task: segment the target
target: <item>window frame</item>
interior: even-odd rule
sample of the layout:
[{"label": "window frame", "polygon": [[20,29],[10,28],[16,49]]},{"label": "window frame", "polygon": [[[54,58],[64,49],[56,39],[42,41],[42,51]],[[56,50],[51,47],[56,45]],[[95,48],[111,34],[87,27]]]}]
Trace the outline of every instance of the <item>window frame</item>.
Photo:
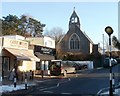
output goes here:
[{"label": "window frame", "polygon": [[[3,61],[2,66],[3,64],[2,68],[3,66],[3,70],[10,71],[10,57],[6,56],[1,57],[3,58]],[[4,63],[6,63],[6,62],[7,59],[7,64]],[[6,65],[8,66],[6,67],[5,65]]]},{"label": "window frame", "polygon": [[79,36],[75,33],[73,34],[72,34],[69,40],[69,49],[75,50],[79,50],[80,48],[80,40]]}]

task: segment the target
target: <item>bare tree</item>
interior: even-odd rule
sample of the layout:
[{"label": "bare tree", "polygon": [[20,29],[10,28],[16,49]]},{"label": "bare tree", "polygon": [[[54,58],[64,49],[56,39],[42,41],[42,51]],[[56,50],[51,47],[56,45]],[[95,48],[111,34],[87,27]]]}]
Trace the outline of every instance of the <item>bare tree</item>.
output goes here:
[{"label": "bare tree", "polygon": [[52,38],[55,40],[55,44],[57,44],[60,40],[65,34],[65,33],[62,28],[58,27],[55,27],[50,30],[51,31],[47,30],[45,31],[44,35]]}]

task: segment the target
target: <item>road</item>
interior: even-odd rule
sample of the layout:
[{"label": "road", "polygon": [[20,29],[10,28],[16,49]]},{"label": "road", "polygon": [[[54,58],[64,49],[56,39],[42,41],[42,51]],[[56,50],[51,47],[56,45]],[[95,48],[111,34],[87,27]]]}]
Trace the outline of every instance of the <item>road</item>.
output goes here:
[{"label": "road", "polygon": [[[93,96],[97,94],[101,89],[109,87],[109,68],[105,69],[100,69],[86,70],[77,72],[77,74],[68,74],[67,77],[63,78],[59,78],[49,79],[42,82],[40,81],[36,81],[37,85],[29,88],[29,90],[22,90],[14,92],[8,93],[11,94],[22,94],[22,96],[28,96],[28,93],[31,96],[43,94],[64,94],[75,95],[77,94],[81,96],[81,95],[84,96]],[[120,65],[116,65],[118,66],[113,67],[113,73],[115,73],[115,82],[116,86],[120,81],[119,79],[120,77]]]}]

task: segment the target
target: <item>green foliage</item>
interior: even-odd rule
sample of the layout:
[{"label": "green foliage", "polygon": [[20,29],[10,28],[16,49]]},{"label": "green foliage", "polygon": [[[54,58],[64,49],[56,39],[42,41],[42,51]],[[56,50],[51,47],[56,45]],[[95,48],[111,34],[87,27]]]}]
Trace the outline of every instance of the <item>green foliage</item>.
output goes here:
[{"label": "green foliage", "polygon": [[112,38],[112,42],[114,47],[120,50],[120,43],[116,37],[114,35]]},{"label": "green foliage", "polygon": [[100,53],[94,54],[83,54],[73,53],[75,54],[71,53],[73,54],[69,53],[67,53],[63,55],[62,59],[65,60],[77,61],[81,60],[79,61],[84,61],[89,60],[87,61],[96,60],[100,60],[101,58],[101,54]]},{"label": "green foliage", "polygon": [[27,37],[25,36],[30,36],[41,35],[43,31],[43,27],[45,27],[45,24],[41,24],[40,21],[37,20],[33,18],[31,18],[27,16],[23,15],[19,18],[15,15],[9,15],[5,17],[3,17],[2,22],[2,29],[3,35],[17,35],[15,34],[21,35]]},{"label": "green foliage", "polygon": [[10,15],[10,14],[7,16],[2,18],[4,18],[2,21],[2,34],[5,35],[11,35],[19,33],[18,24],[19,26],[19,18],[15,15]]}]

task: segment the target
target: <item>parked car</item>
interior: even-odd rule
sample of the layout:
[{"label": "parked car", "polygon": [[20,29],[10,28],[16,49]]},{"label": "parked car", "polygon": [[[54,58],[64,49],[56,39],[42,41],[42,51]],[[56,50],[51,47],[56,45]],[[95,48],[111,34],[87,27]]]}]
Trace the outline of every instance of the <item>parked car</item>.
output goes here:
[{"label": "parked car", "polygon": [[66,66],[62,64],[61,67],[61,74],[66,75],[68,73],[76,73],[75,67],[70,66]]},{"label": "parked car", "polygon": [[[103,67],[109,67],[109,64],[110,58],[105,58],[104,62]],[[111,62],[112,66],[116,65],[117,64],[117,60],[112,58],[111,57]]]},{"label": "parked car", "polygon": [[75,70],[81,70],[82,69],[82,65],[78,64],[74,64],[73,67],[75,67]]},{"label": "parked car", "polygon": [[62,60],[51,60],[50,67],[50,74],[53,75],[62,75],[60,74],[65,75],[68,73],[76,73],[75,67],[70,66],[63,64],[62,65]]}]

